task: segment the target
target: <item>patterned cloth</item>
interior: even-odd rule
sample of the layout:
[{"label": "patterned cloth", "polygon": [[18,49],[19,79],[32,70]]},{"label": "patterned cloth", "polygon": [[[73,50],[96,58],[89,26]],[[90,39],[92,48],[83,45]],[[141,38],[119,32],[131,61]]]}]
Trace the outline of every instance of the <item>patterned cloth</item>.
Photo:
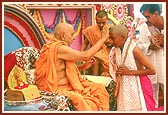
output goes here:
[{"label": "patterned cloth", "polygon": [[22,48],[21,48],[12,52],[12,54],[15,54],[17,62],[17,65],[21,67],[25,70],[28,70],[36,68],[34,66],[34,62],[38,59],[40,51],[39,49],[31,47],[24,47]]},{"label": "patterned cloth", "polygon": [[[4,110],[7,111],[75,111],[75,109],[73,105],[71,100],[67,97],[63,95],[59,95],[55,93],[46,92],[42,91],[40,91],[40,93],[42,96],[42,98],[36,102],[35,103],[32,99],[32,103],[26,102],[27,101],[23,102],[22,103],[22,104],[18,102],[18,104],[14,103],[14,100],[11,104],[11,102],[8,102],[4,101]],[[17,102],[16,100],[15,102]]]},{"label": "patterned cloth", "polygon": [[[24,48],[19,48],[19,49],[9,53],[10,54],[5,55],[5,66],[4,64],[5,70],[4,68],[5,74],[5,82],[7,81],[8,77],[9,74],[15,65],[16,65],[22,68],[26,74],[26,78],[27,77],[29,73],[29,77],[28,82],[30,84],[35,84],[35,81],[32,79],[34,75],[34,71],[35,67],[34,66],[34,62],[38,59],[40,51],[39,49],[31,47],[22,47]],[[41,93],[43,97],[43,101],[35,104],[29,104],[22,106],[12,106],[8,105],[5,101],[4,108],[4,110],[7,111],[40,111],[44,110],[55,111],[73,111],[74,109],[73,105],[70,99],[63,95],[57,96],[59,95],[50,94],[46,92],[44,93],[45,92]],[[31,74],[31,78],[30,76]]]},{"label": "patterned cloth", "polygon": [[110,111],[117,111],[117,101],[115,95],[114,95],[116,83],[112,80],[108,86],[107,85],[106,89],[109,94],[109,96],[110,100],[109,98],[110,102],[109,103],[110,107]]},{"label": "patterned cloth", "polygon": [[8,105],[5,101],[4,104],[4,111],[39,111],[48,110],[49,109],[48,104],[48,103],[41,101],[41,102],[33,104],[29,104],[20,106],[14,106]]},{"label": "patterned cloth", "polygon": [[9,53],[4,56],[4,81],[6,82],[8,78],[8,76],[10,72],[13,68],[16,65],[20,67],[24,70],[26,71],[34,68],[34,63],[37,59],[39,55],[40,51],[39,49],[31,47],[21,47],[23,48],[19,48],[19,49]]},{"label": "patterned cloth", "polygon": [[48,102],[50,106],[53,110],[58,111],[74,111],[75,109],[73,105],[71,100],[66,96],[62,95],[58,95],[57,93],[53,93],[49,92],[40,91],[40,95],[41,94],[43,98],[42,100],[46,102],[47,104]]},{"label": "patterned cloth", "polygon": [[[121,79],[119,93],[117,99],[117,110],[120,111],[140,111],[145,110],[146,112],[146,107],[145,102],[142,91],[140,83],[140,81],[139,77],[135,76],[132,75],[132,76],[123,75]],[[112,77],[115,78],[116,66],[118,67],[122,62],[124,59],[124,58],[126,51],[128,45],[130,41],[128,38],[124,46],[123,51],[121,54],[121,50],[118,48],[113,47],[111,51],[109,57],[110,55],[110,64],[111,64],[110,68],[110,72]],[[137,70],[137,69],[135,61],[133,54],[133,50],[136,45],[136,43],[132,41],[132,42],[129,48],[126,60],[125,61],[125,65],[128,69],[133,70]]]}]

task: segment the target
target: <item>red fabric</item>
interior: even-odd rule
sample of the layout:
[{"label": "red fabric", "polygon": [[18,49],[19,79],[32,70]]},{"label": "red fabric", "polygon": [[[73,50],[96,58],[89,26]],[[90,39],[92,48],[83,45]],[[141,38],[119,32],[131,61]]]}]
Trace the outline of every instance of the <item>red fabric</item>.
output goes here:
[{"label": "red fabric", "polygon": [[31,69],[31,68],[33,65],[31,61],[30,60],[31,56],[32,58],[33,56],[36,61],[40,52],[40,50],[36,48],[30,47],[24,47],[22,48],[21,48],[12,52],[9,53],[4,56],[4,81],[7,82],[7,79],[10,72],[13,68],[16,65],[23,69],[24,70]]},{"label": "red fabric", "polygon": [[155,107],[156,104],[154,98],[152,86],[150,79],[149,80],[148,76],[141,76],[140,79],[140,81],[143,93],[145,100],[146,106],[148,111],[163,111],[164,109],[164,107],[163,106],[156,108]]},{"label": "red fabric", "polygon": [[14,66],[17,62],[16,59],[15,54],[9,53],[8,54],[4,56],[4,81],[7,82],[7,79],[10,72]]}]

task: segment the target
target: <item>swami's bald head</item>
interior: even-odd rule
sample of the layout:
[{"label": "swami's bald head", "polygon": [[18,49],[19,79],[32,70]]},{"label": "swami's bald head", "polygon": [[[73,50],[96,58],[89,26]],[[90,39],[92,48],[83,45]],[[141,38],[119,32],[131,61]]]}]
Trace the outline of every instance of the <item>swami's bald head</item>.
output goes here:
[{"label": "swami's bald head", "polygon": [[54,35],[56,36],[62,33],[65,33],[69,31],[69,30],[73,30],[73,26],[71,24],[65,23],[59,23],[56,27],[54,31]]},{"label": "swami's bald head", "polygon": [[74,32],[75,34],[75,32],[72,25],[67,23],[59,23],[56,27],[54,31],[54,35],[53,39],[55,39],[63,41],[67,43],[69,47],[75,39]]}]

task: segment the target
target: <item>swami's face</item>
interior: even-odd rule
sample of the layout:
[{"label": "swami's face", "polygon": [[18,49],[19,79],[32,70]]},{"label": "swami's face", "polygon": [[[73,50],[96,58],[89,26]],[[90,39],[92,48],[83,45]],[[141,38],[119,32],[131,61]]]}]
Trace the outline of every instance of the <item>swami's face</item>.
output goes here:
[{"label": "swami's face", "polygon": [[69,28],[71,29],[68,29],[66,33],[64,33],[65,36],[64,37],[66,38],[65,42],[70,46],[73,42],[75,39],[74,32],[73,28]]},{"label": "swami's face", "polygon": [[107,17],[105,16],[102,18],[96,17],[96,23],[98,26],[100,30],[100,32],[103,28],[108,22]]}]

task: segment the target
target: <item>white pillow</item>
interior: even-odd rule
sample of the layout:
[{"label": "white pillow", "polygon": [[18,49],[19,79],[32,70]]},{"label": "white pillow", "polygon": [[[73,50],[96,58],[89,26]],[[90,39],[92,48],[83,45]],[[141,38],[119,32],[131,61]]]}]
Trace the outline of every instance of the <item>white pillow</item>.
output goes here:
[{"label": "white pillow", "polygon": [[26,74],[27,82],[30,84],[35,85],[36,83],[36,77],[34,73],[35,71],[35,69],[32,69],[24,71]]},{"label": "white pillow", "polygon": [[98,83],[103,84],[107,87],[112,80],[112,78],[103,76],[99,76],[89,75],[82,75],[80,76],[84,79],[86,79],[95,83]]}]

